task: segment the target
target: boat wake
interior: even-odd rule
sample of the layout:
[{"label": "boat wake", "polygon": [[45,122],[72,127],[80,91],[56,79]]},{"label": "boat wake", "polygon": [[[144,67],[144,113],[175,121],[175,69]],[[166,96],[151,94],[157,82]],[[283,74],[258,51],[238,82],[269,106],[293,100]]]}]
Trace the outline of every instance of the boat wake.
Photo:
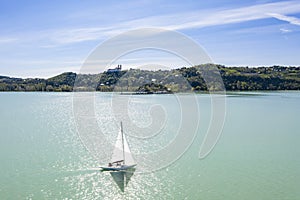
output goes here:
[{"label": "boat wake", "polygon": [[65,171],[67,172],[74,173],[78,174],[77,173],[81,174],[82,173],[86,174],[84,173],[88,173],[101,172],[101,168],[100,167],[96,167],[94,168],[80,169],[70,170]]}]

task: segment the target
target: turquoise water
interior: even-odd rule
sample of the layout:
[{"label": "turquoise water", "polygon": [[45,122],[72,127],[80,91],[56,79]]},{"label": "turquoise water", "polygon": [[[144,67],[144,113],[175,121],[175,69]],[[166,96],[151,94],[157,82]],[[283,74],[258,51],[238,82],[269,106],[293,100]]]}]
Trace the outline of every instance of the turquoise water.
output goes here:
[{"label": "turquoise water", "polygon": [[[124,192],[120,191],[108,173],[102,173],[96,168],[102,164],[84,146],[79,138],[73,111],[73,93],[0,93],[0,199],[203,199],[207,200],[212,199],[268,199],[272,200],[281,199],[300,199],[299,187],[300,183],[300,103],[300,92],[269,92],[267,93],[237,93],[228,95],[226,99],[226,119],[222,134],[219,141],[209,156],[201,160],[198,159],[200,145],[208,127],[211,115],[211,105],[210,96],[206,94],[200,94],[196,96],[201,114],[199,129],[197,136],[189,149],[178,160],[164,168],[150,173],[138,173],[134,174]],[[133,96],[128,113],[134,123],[140,123],[142,128],[147,126],[153,120],[148,112],[142,112],[143,108],[149,107],[140,105],[162,105],[167,115],[164,129],[155,137],[142,142],[129,138],[133,153],[152,151],[163,147],[174,137],[173,133],[178,127],[176,121],[180,111],[172,95],[151,95],[147,96]],[[115,130],[109,126],[116,124],[110,114],[105,112],[111,98],[111,94],[98,92],[95,96],[95,113],[102,130],[113,134]]]}]

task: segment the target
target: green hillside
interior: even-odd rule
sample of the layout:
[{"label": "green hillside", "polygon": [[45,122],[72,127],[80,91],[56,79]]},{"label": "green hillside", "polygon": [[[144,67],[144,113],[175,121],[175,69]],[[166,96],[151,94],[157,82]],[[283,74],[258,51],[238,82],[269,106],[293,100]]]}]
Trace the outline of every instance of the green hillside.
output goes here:
[{"label": "green hillside", "polygon": [[[226,90],[235,91],[266,90],[300,90],[300,67],[286,67],[282,66],[262,67],[255,68],[249,67],[226,67],[221,65],[209,64],[186,68],[185,67],[169,70],[164,70],[152,71],[136,69],[125,70],[112,73],[105,72],[97,74],[78,74],[71,72],[67,72],[48,79],[30,78],[31,79],[12,78],[5,76],[0,76],[0,91],[43,91],[68,92],[76,90],[79,91],[111,91],[157,93],[181,92],[194,91],[207,91],[208,89],[202,76],[211,67],[217,67],[223,80]],[[216,83],[212,88],[208,88],[217,90],[222,86]]]}]

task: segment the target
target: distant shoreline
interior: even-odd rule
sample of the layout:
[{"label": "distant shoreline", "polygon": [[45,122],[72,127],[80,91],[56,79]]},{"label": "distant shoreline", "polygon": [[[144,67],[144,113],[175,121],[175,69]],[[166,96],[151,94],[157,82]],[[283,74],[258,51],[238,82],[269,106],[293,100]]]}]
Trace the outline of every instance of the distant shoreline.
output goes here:
[{"label": "distant shoreline", "polygon": [[101,91],[75,91],[65,92],[45,91],[0,91],[0,95],[2,93],[41,93],[48,94],[46,93],[52,94],[56,94],[63,93],[67,94],[76,93],[104,93],[111,94],[113,93],[121,95],[133,95],[137,96],[152,95],[174,95],[172,94],[181,95],[192,95],[196,94],[203,95],[216,95],[220,94],[231,95],[243,94],[247,95],[251,94],[256,95],[267,93],[287,93],[285,92],[291,93],[295,92],[300,94],[300,90],[249,90],[245,91],[235,90],[236,91],[230,90],[224,90],[226,91],[219,92],[201,91],[181,92],[172,93],[160,94],[155,93],[149,94],[137,94],[133,92],[128,92],[124,93],[116,91],[103,92]]},{"label": "distant shoreline", "polygon": [[[251,68],[245,67],[226,67],[222,65],[210,64],[205,64],[187,68],[183,67],[178,69],[153,71],[134,69],[110,72],[109,71],[97,74],[78,74],[71,72],[66,72],[48,79],[34,78],[15,78],[4,76],[0,76],[0,92],[32,92],[36,91],[43,92],[66,92],[79,91],[86,92],[90,91],[130,93],[138,95],[157,94],[168,94],[186,92],[197,92],[220,91],[224,90],[229,91],[277,91],[300,90],[300,67],[290,67],[278,66]],[[208,88],[201,74],[201,70],[206,68],[209,70],[211,66],[218,70],[223,81],[224,87],[218,83]]]}]

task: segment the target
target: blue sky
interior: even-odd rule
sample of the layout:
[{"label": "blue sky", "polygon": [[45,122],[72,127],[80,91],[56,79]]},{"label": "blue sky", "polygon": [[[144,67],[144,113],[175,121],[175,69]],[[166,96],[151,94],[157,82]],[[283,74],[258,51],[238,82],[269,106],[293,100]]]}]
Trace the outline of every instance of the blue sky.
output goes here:
[{"label": "blue sky", "polygon": [[[300,1],[283,1],[261,0],[253,1],[231,0],[220,0],[204,1],[184,0],[163,1],[157,0],[107,1],[91,0],[87,1],[77,0],[55,1],[37,0],[0,0],[0,75],[4,75],[20,77],[49,77],[67,71],[78,71],[80,67],[91,51],[104,41],[125,31],[146,27],[157,27],[177,31],[188,36],[204,48],[214,62],[230,66],[252,66],[287,65],[300,66]],[[129,63],[129,58],[124,66],[139,65],[143,63]],[[173,66],[178,65],[170,60],[162,64]]]}]

